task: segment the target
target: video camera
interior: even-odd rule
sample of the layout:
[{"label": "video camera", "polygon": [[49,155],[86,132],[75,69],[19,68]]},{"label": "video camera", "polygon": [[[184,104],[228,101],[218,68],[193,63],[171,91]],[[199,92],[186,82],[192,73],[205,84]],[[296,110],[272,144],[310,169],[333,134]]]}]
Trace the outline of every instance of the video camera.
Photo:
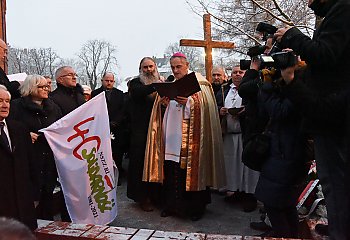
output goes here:
[{"label": "video camera", "polygon": [[[260,61],[260,69],[273,67],[276,69],[284,69],[293,66],[297,63],[297,56],[292,52],[284,52],[279,46],[277,41],[273,37],[273,44],[268,54],[264,54],[267,47],[259,45],[249,48],[247,54],[251,59],[256,58]],[[267,23],[261,22],[257,26],[256,30],[263,34],[263,40],[267,41],[269,35],[273,34],[277,31],[277,27]],[[242,59],[240,62],[240,67],[243,71],[249,69],[251,64],[251,60]]]}]

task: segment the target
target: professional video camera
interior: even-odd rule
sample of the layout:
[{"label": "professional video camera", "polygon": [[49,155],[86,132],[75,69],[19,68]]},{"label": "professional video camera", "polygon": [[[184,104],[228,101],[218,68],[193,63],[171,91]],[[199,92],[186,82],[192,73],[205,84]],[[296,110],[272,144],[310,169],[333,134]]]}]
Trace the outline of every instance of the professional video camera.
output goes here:
[{"label": "professional video camera", "polygon": [[[292,52],[285,52],[279,47],[278,42],[273,39],[273,44],[268,54],[264,54],[267,46],[262,46],[260,45],[249,48],[247,54],[251,59],[256,58],[260,61],[260,69],[273,67],[276,69],[284,69],[288,67],[294,66],[297,62],[297,56]],[[265,41],[267,40],[269,35],[274,34],[277,30],[277,28],[270,24],[261,22],[257,26],[256,30],[262,33]],[[240,67],[243,71],[249,69],[251,64],[251,60],[242,59],[240,62]]]},{"label": "professional video camera", "polygon": [[256,30],[257,31],[263,34],[263,36],[262,40],[266,41],[268,37],[268,35],[273,34],[277,31],[278,28],[270,24],[262,22],[261,22],[257,25]]}]

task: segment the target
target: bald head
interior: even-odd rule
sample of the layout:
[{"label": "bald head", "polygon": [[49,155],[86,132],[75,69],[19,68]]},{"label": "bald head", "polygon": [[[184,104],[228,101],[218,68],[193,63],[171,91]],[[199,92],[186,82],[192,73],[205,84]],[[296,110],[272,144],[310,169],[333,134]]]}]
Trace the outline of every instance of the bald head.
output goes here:
[{"label": "bald head", "polygon": [[107,89],[109,90],[113,88],[115,82],[114,75],[114,74],[110,72],[107,72],[103,75],[102,80],[102,86]]},{"label": "bald head", "polygon": [[212,72],[212,76],[213,84],[218,85],[222,84],[227,78],[224,68],[221,66],[215,66],[214,68],[213,66]]}]

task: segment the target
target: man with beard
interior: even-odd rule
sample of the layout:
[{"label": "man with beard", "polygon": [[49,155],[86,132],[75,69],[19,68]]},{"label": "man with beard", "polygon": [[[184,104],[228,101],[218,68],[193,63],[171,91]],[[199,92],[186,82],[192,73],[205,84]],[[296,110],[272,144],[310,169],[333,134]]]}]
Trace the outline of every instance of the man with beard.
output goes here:
[{"label": "man with beard", "polygon": [[214,96],[216,96],[216,95],[221,88],[222,84],[226,82],[227,77],[224,68],[221,66],[214,66],[212,70],[212,87],[214,92]]},{"label": "man with beard", "polygon": [[122,169],[122,160],[123,154],[122,149],[122,132],[123,130],[122,121],[124,113],[124,95],[122,91],[114,87],[113,88],[115,81],[114,74],[110,72],[106,72],[103,76],[101,81],[102,83],[101,87],[91,92],[91,96],[92,98],[104,91],[106,100],[109,118],[110,130],[113,134],[115,138],[111,141],[113,158],[119,171],[119,176],[118,183],[120,186],[120,177],[123,172]]},{"label": "man with beard", "polygon": [[159,184],[142,182],[142,178],[144,163],[144,157],[149,121],[156,93],[151,84],[154,82],[162,81],[158,72],[155,61],[151,57],[146,57],[141,60],[139,67],[139,76],[129,82],[129,92],[130,96],[128,113],[130,121],[130,141],[129,162],[128,173],[127,196],[140,204],[140,207],[145,211],[153,211],[151,200],[156,201],[158,196]]},{"label": "man with beard", "polygon": [[[204,213],[207,204],[211,202],[209,187],[218,189],[224,185],[225,175],[223,164],[222,139],[218,112],[211,84],[197,72],[196,77],[200,86],[200,91],[188,97],[177,96],[173,100],[157,95],[152,111],[148,133],[145,157],[143,181],[164,183],[165,206],[160,216],[165,217],[175,214],[179,216],[189,216],[193,222],[200,219]],[[170,65],[176,81],[189,74],[189,63],[184,53],[175,53],[170,59]]]}]

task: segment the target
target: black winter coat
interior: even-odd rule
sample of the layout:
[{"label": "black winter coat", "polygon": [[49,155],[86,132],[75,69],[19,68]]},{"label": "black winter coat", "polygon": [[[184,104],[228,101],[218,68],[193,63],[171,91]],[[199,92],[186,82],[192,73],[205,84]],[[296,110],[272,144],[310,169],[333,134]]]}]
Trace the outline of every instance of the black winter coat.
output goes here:
[{"label": "black winter coat", "polygon": [[[308,128],[312,127],[314,132],[321,133],[340,133],[344,132],[346,109],[344,96],[349,95],[350,86],[350,82],[349,78],[350,74],[350,30],[349,26],[350,18],[350,0],[337,0],[328,12],[321,24],[314,34],[312,40],[296,28],[289,29],[284,35],[281,40],[281,48],[292,48],[307,64],[305,75],[306,86],[301,86],[301,82],[291,84],[287,88],[286,94],[293,102],[310,120]],[[312,112],[312,116],[307,114]]]},{"label": "black winter coat", "polygon": [[85,101],[82,87],[78,84],[73,88],[69,88],[57,83],[57,88],[50,94],[50,98],[58,105],[63,115],[63,116],[67,114],[75,109],[84,103],[85,103]]},{"label": "black winter coat", "polygon": [[61,118],[62,114],[58,106],[50,99],[43,100],[43,107],[40,106],[33,102],[29,96],[14,100],[11,104],[10,118],[21,122],[25,126],[27,131],[39,134],[37,141],[33,144],[33,155],[35,159],[39,176],[39,187],[41,188],[45,187],[48,192],[52,192],[55,186],[57,175],[53,154],[49,145],[48,144],[44,135],[38,132],[41,129],[47,127],[60,118]]},{"label": "black winter coat", "polygon": [[[111,126],[120,126],[123,119],[124,111],[124,95],[122,91],[116,88],[112,88],[111,91],[109,100],[105,95],[107,104],[109,119],[110,124],[111,122]],[[94,97],[104,91],[104,89],[101,85],[101,87],[92,91],[91,96]]]},{"label": "black winter coat", "polygon": [[299,112],[291,102],[291,101],[281,94],[279,90],[272,87],[271,83],[264,83],[263,88],[259,95],[259,105],[271,120],[270,126],[268,127],[271,133],[270,136],[270,153],[268,158],[262,167],[255,194],[258,199],[268,206],[272,206],[276,208],[283,207],[295,206],[299,193],[299,186],[305,178],[308,171],[306,155],[306,138],[301,126],[302,118]]},{"label": "black winter coat", "polygon": [[34,189],[37,185],[35,160],[32,156],[31,141],[30,136],[22,124],[10,119],[6,119],[12,148],[12,152],[0,142],[0,190],[1,194],[0,201],[0,216],[3,216],[16,219],[28,226],[32,230],[36,229],[37,225],[34,206],[34,200],[39,200],[38,189]]},{"label": "black winter coat", "polygon": [[19,82],[15,81],[9,81],[9,80],[6,74],[2,68],[0,66],[0,84],[5,86],[10,93],[11,94],[11,98],[12,100],[20,97],[21,96],[19,91],[18,89],[20,85]]},{"label": "black winter coat", "polygon": [[130,95],[128,107],[128,114],[130,121],[130,143],[128,177],[128,181],[127,196],[137,202],[142,201],[150,194],[147,187],[148,183],[142,181],[144,162],[144,158],[147,136],[149,122],[155,97],[151,93],[155,92],[155,89],[150,85],[143,85],[139,78],[131,79],[129,86],[129,93]]},{"label": "black winter coat", "polygon": [[268,120],[268,116],[265,114],[260,114],[259,112],[260,110],[258,106],[258,94],[259,90],[262,85],[262,80],[261,80],[259,72],[253,69],[248,69],[243,77],[239,87],[238,92],[242,99],[242,104],[245,106],[244,123],[243,140],[245,141],[253,135],[257,133],[261,133],[264,129]]}]

